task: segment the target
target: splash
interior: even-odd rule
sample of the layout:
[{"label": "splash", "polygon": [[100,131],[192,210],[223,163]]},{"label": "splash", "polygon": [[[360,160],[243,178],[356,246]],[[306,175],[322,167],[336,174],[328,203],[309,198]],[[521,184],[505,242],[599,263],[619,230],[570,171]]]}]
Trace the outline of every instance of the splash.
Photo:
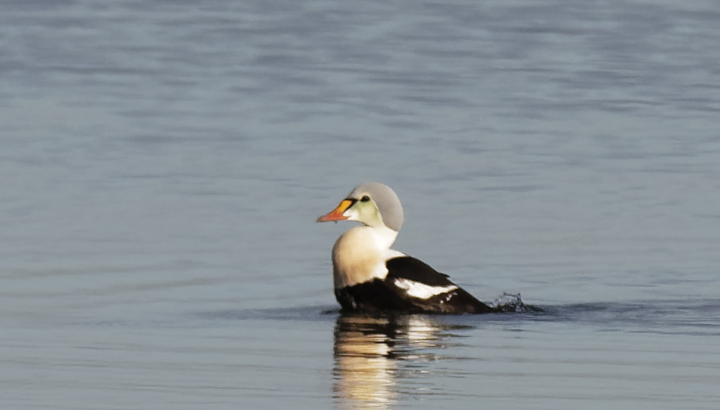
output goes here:
[{"label": "splash", "polygon": [[489,306],[498,312],[528,312],[530,309],[523,302],[519,293],[517,294],[511,294],[505,293],[496,299]]}]

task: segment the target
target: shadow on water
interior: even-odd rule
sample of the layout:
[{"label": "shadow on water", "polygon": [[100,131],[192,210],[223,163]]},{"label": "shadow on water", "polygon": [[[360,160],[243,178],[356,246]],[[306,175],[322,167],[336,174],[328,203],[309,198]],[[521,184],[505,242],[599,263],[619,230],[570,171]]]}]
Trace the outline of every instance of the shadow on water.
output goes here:
[{"label": "shadow on water", "polygon": [[401,393],[400,382],[419,377],[429,372],[429,364],[443,358],[438,352],[459,343],[460,332],[474,327],[445,321],[443,316],[433,315],[402,315],[381,317],[358,314],[341,313],[336,320],[334,331],[334,378],[333,389],[334,397],[343,408],[390,408]]},{"label": "shadow on water", "polygon": [[[340,311],[339,306],[309,306],[293,308],[280,308],[212,311],[199,313],[199,316],[208,319],[249,320],[283,320],[306,321],[331,321]],[[501,296],[488,305],[498,313],[523,313],[542,312],[542,308],[524,304],[519,294],[506,294]],[[439,318],[444,317],[487,318],[500,316],[493,313],[482,315],[456,315],[430,314],[429,316]]]},{"label": "shadow on water", "polygon": [[[379,315],[339,312],[334,326],[333,372],[334,376],[333,389],[334,398],[341,408],[357,409],[368,408],[391,408],[408,387],[410,380],[420,381],[425,375],[432,374],[436,362],[440,360],[453,360],[447,353],[462,345],[467,333],[484,322],[491,322],[503,316],[512,316],[516,313],[541,311],[524,305],[519,295],[506,294],[491,304],[497,313],[481,315],[394,314]],[[420,393],[419,388],[411,389],[413,397]],[[423,389],[423,394],[433,394],[433,390]]]},{"label": "shadow on water", "polygon": [[[450,326],[455,329],[470,329],[480,326],[509,323],[516,324],[545,322],[573,324],[579,326],[589,326],[600,331],[649,332],[679,334],[720,335],[720,300],[710,299],[690,300],[627,302],[601,302],[558,305],[525,305],[518,295],[504,295],[491,304],[497,313],[478,315],[401,315],[396,317],[401,318],[423,317],[425,322],[441,324],[445,327]],[[246,320],[279,320],[332,322],[338,314],[344,315],[337,306],[307,306],[307,307],[204,312],[199,315],[207,319]],[[388,317],[378,317],[378,320],[388,321]]]},{"label": "shadow on water", "polygon": [[429,380],[438,374],[438,362],[459,360],[458,351],[478,344],[471,338],[477,328],[518,330],[527,327],[542,328],[545,324],[561,324],[603,332],[607,331],[710,336],[720,336],[720,300],[624,302],[620,303],[609,302],[538,306],[518,305],[519,298],[502,299],[494,306],[503,306],[510,311],[479,315],[449,315],[417,314],[373,315],[341,312],[336,306],[311,306],[307,307],[214,312],[201,315],[207,319],[236,320],[267,320],[333,323],[333,397],[338,407],[351,409],[368,408],[393,408],[395,403],[410,396],[444,394]]},{"label": "shadow on water", "polygon": [[[501,313],[481,315],[400,315],[374,316],[339,312],[335,322],[333,355],[334,361],[333,394],[341,408],[392,408],[397,399],[408,394],[417,395],[419,390],[407,384],[437,372],[437,361],[458,359],[450,353],[462,346],[470,346],[475,343],[466,339],[474,328],[499,324],[533,323],[542,326],[542,322],[570,323],[580,326],[589,325],[600,331],[646,332],[657,333],[720,335],[720,301],[705,301],[692,303],[670,302],[638,303],[592,303],[542,307],[526,307],[518,313]],[[433,394],[432,390],[424,389],[423,394]]]}]

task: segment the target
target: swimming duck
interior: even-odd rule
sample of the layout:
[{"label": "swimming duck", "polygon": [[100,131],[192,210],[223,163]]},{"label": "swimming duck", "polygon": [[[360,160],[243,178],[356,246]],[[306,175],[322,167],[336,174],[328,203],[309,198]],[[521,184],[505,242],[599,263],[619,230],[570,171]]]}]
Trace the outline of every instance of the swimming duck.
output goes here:
[{"label": "swimming duck", "polygon": [[317,222],[340,221],[356,221],[364,224],[352,228],[339,237],[332,250],[333,271],[335,295],[343,310],[374,312],[449,313],[453,314],[470,313],[488,313],[494,310],[451,281],[448,277],[419,260],[390,248],[396,239],[404,219],[402,206],[396,193],[386,185],[378,183],[365,183],[354,188],[346,198],[332,211],[318,218]]}]

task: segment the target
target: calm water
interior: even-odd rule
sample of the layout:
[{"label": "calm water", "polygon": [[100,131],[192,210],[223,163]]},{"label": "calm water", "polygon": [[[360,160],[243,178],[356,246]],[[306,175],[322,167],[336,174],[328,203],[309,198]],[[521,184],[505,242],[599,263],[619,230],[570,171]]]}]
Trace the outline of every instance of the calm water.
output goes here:
[{"label": "calm water", "polygon": [[[716,409],[720,400],[720,48],[719,2],[452,1],[202,1],[3,0],[0,6],[0,406],[4,409],[298,409],[354,408]],[[392,185],[404,203],[407,221],[394,248],[423,259],[489,303],[508,291],[541,311],[468,317],[417,316],[373,317],[339,315],[333,296],[329,253],[334,241],[350,224],[314,224],[316,217],[332,209],[356,184],[369,180]]]}]

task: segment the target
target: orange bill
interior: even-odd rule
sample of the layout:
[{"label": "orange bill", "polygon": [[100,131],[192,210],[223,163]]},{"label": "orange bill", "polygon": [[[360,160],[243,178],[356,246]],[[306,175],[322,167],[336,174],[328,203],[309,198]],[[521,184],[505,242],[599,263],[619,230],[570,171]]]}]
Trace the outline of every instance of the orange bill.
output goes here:
[{"label": "orange bill", "polygon": [[348,199],[344,199],[333,211],[318,218],[317,221],[318,222],[337,221],[346,220],[349,218],[342,214],[355,202]]}]

